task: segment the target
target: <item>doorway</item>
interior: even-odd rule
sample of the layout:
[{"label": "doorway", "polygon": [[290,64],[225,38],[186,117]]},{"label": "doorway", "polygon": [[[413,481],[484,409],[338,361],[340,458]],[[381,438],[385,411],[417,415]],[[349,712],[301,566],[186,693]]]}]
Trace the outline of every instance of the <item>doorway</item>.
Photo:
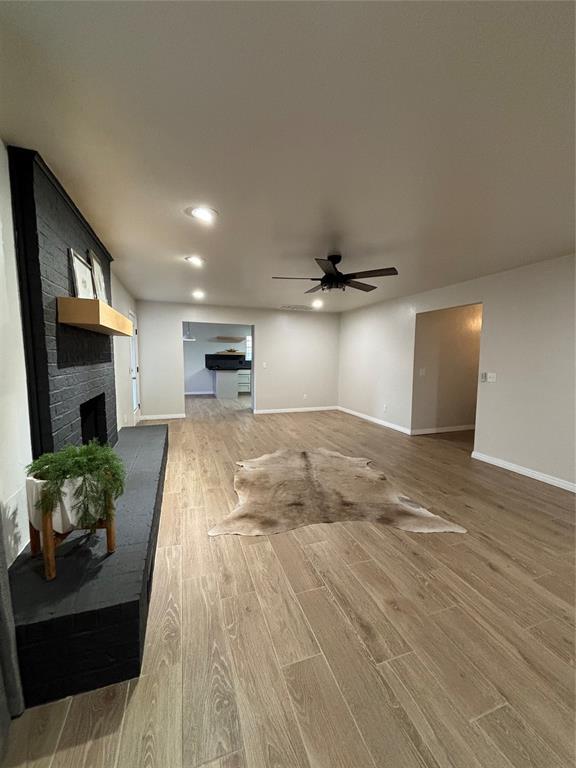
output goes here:
[{"label": "doorway", "polygon": [[411,435],[428,435],[451,442],[469,453],[473,451],[479,373],[480,341],[482,325],[482,304],[473,304],[420,313],[416,317],[411,424]]},{"label": "doorway", "polygon": [[137,423],[137,413],[140,408],[139,381],[139,366],[138,343],[138,335],[137,316],[132,312],[128,312],[133,325],[133,332],[130,338],[130,366],[131,394],[133,418],[133,423]]},{"label": "doorway", "polygon": [[250,325],[190,322],[184,321],[182,325],[182,333],[184,372],[184,388],[187,413],[202,407],[202,400],[210,399],[218,401],[218,407],[235,410],[254,410],[254,383],[253,366],[254,344],[254,328]]}]

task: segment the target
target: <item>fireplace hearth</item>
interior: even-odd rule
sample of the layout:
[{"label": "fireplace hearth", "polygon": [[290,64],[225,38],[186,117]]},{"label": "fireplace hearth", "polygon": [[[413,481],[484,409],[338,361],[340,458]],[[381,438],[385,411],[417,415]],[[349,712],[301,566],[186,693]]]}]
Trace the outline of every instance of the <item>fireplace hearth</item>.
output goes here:
[{"label": "fireplace hearth", "polygon": [[121,429],[115,450],[127,468],[125,492],[117,501],[115,521],[118,540],[115,553],[111,556],[107,554],[105,537],[97,534],[87,539],[84,531],[75,531],[56,549],[57,579],[45,582],[42,559],[31,557],[28,546],[9,569],[21,675],[26,703],[29,707],[138,676],[141,666],[153,573],[168,444],[167,426],[158,425]]}]

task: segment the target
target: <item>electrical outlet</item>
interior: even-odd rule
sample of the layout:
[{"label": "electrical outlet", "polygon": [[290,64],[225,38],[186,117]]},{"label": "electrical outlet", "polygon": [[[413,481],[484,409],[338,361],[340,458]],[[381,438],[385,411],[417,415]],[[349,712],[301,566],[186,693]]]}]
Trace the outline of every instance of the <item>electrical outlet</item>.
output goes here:
[{"label": "electrical outlet", "polygon": [[263,369],[267,368],[267,362],[262,362],[262,368],[265,368]]},{"label": "electrical outlet", "polygon": [[426,369],[425,367],[421,367],[420,369],[419,367],[419,377],[424,377],[426,374]]},{"label": "electrical outlet", "polygon": [[490,371],[487,375],[487,383],[496,383],[496,378],[497,380],[496,373],[490,373]]},{"label": "electrical outlet", "polygon": [[303,394],[303,399],[306,400],[308,396],[307,394]]},{"label": "electrical outlet", "polygon": [[387,412],[387,404],[384,404],[382,407],[382,411],[383,413]]}]

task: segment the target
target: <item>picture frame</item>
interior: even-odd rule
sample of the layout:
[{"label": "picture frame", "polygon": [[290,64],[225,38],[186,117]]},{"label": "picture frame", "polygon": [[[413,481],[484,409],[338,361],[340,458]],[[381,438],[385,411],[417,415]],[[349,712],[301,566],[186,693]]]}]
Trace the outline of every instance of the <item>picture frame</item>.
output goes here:
[{"label": "picture frame", "polygon": [[79,253],[70,248],[69,255],[71,261],[74,287],[75,294],[77,298],[84,298],[95,299],[92,268],[89,262],[84,259]]},{"label": "picture frame", "polygon": [[109,304],[106,288],[106,285],[102,263],[99,257],[92,251],[88,249],[87,255],[92,268],[92,272],[96,298]]}]

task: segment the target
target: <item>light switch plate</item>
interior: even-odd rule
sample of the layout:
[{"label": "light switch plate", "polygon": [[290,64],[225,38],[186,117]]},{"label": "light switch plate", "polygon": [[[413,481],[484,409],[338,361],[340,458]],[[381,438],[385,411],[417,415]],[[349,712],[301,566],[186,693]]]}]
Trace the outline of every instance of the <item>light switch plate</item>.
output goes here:
[{"label": "light switch plate", "polygon": [[496,373],[490,373],[490,371],[487,375],[487,382],[490,383],[495,383],[497,378],[496,375]]}]

